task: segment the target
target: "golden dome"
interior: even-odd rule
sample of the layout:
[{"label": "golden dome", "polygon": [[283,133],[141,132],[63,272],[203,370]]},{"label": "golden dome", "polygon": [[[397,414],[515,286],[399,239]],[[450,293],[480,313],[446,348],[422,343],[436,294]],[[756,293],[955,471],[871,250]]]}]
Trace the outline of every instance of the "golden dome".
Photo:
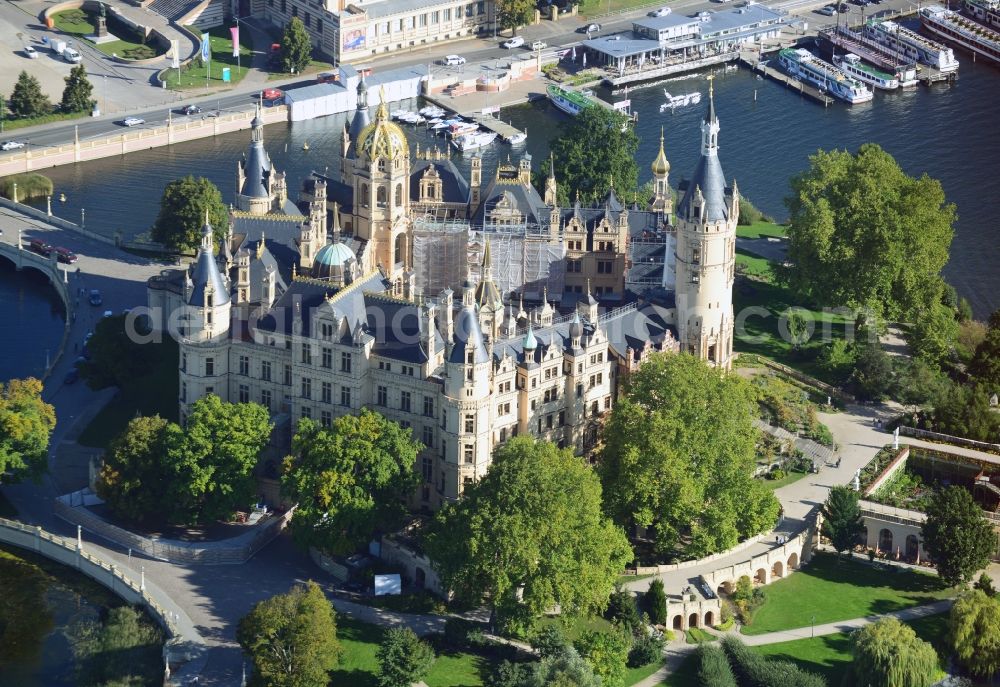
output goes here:
[{"label": "golden dome", "polygon": [[364,127],[358,136],[356,147],[357,151],[366,155],[370,160],[382,157],[389,159],[394,159],[398,156],[408,156],[408,143],[404,132],[399,126],[390,120],[388,109],[386,105],[383,91],[380,96],[380,104],[376,112],[375,120]]},{"label": "golden dome", "polygon": [[660,146],[658,155],[651,165],[651,168],[654,175],[662,176],[667,174],[670,169],[670,165],[666,157],[664,150],[664,140],[663,129],[661,128]]}]

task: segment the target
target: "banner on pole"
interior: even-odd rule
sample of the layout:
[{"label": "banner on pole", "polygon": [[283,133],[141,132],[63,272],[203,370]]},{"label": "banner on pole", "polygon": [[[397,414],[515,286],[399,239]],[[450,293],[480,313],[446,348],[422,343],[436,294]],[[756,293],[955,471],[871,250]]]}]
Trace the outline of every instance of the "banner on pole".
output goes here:
[{"label": "banner on pole", "polygon": [[201,47],[201,53],[202,59],[206,61],[210,59],[210,37],[208,33],[203,33],[201,37],[202,42]]},{"label": "banner on pole", "polygon": [[232,54],[233,57],[239,57],[239,26],[234,26],[230,28],[233,49]]},{"label": "banner on pole", "polygon": [[171,67],[176,69],[180,67],[180,55],[179,40],[175,39],[170,40],[171,46],[170,50],[171,52]]}]

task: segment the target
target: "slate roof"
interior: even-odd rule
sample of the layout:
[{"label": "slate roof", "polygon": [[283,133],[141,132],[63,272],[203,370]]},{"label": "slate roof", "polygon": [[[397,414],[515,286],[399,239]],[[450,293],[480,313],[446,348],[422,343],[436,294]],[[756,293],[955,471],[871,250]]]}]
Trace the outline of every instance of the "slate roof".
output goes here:
[{"label": "slate roof", "polygon": [[243,185],[239,192],[243,195],[254,198],[264,198],[269,197],[269,193],[271,170],[271,163],[262,141],[254,141],[250,145],[242,164],[245,177]]},{"label": "slate roof", "polygon": [[677,214],[685,217],[689,216],[695,188],[700,188],[705,200],[705,219],[709,222],[722,221],[727,218],[729,209],[726,197],[726,180],[717,155],[701,155],[691,179],[687,183],[683,197],[677,207]]},{"label": "slate roof", "polygon": [[[422,364],[428,361],[427,349],[421,341],[421,326],[420,309],[416,304],[381,294],[367,293],[364,298],[367,316],[367,330],[375,339],[373,354],[415,364]],[[444,341],[437,328],[432,327],[436,350],[443,350]],[[392,322],[392,327],[383,324]]]},{"label": "slate roof", "polygon": [[549,209],[535,188],[531,184],[526,185],[518,183],[506,183],[495,178],[483,194],[483,199],[473,218],[473,226],[483,226],[487,217],[504,197],[508,196],[512,199],[514,206],[524,216],[526,225],[547,226]]},{"label": "slate roof", "polygon": [[[293,281],[278,299],[269,313],[260,319],[258,326],[259,330],[291,334],[296,300],[300,302],[303,332],[311,331],[311,321],[313,314],[329,307],[340,318],[346,317],[349,324],[352,328],[359,323],[365,324],[368,320],[365,301],[366,292],[382,293],[388,290],[390,286],[379,272],[374,272],[339,290],[330,284],[319,280],[301,279]],[[332,302],[327,302],[327,296],[336,296]]]},{"label": "slate roof", "polygon": [[207,285],[211,283],[215,294],[214,305],[221,305],[229,302],[230,296],[225,281],[212,253],[204,250],[200,250],[191,275],[193,288],[187,304],[194,306],[204,306],[206,302],[205,295]]},{"label": "slate roof", "polygon": [[410,188],[412,201],[418,201],[420,191],[419,182],[426,170],[430,167],[434,167],[442,182],[442,193],[444,202],[469,204],[471,193],[468,181],[462,174],[455,164],[450,160],[416,160],[411,167],[411,179]]},{"label": "slate roof", "polygon": [[467,305],[461,308],[455,318],[453,344],[448,361],[454,363],[462,363],[466,362],[467,350],[471,347],[474,351],[474,364],[488,362],[489,357],[485,347],[484,340],[475,307]]}]

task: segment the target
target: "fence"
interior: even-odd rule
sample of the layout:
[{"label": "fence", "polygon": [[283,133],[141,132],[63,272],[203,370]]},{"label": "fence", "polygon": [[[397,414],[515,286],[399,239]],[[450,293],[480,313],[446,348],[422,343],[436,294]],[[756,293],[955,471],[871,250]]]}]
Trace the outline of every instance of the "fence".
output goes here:
[{"label": "fence", "polygon": [[990,453],[1000,453],[1000,444],[985,442],[909,427],[900,425],[899,430],[902,435],[932,441],[981,450]]},{"label": "fence", "polygon": [[[201,655],[203,647],[202,639],[193,626],[183,632],[173,621],[171,614],[157,601],[146,587],[144,577],[138,583],[114,565],[83,549],[82,542],[68,540],[48,532],[40,527],[0,518],[0,541],[25,549],[77,570],[107,588],[128,603],[143,606],[154,620],[164,629],[168,638],[163,650],[163,656],[166,669],[164,685],[191,684],[190,679],[193,674],[197,674],[200,664],[195,659]],[[174,674],[171,680],[171,666]]]},{"label": "fence", "polygon": [[782,373],[806,385],[811,386],[844,403],[857,403],[856,397],[837,388],[799,371],[763,356],[743,354],[748,358],[757,360],[766,367]]},{"label": "fence", "polygon": [[243,564],[281,532],[290,521],[294,509],[290,509],[280,517],[270,519],[242,535],[225,540],[209,542],[185,542],[144,537],[109,523],[85,507],[71,505],[81,492],[75,492],[57,498],[54,502],[54,511],[57,516],[66,521],[79,526],[124,548],[142,552],[152,558],[182,565],[198,564],[203,565],[232,565]]}]

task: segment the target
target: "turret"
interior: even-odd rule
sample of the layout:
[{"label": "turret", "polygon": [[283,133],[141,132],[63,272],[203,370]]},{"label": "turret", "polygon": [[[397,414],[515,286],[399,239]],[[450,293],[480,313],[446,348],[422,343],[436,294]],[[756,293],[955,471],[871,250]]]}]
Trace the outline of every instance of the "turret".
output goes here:
[{"label": "turret", "polygon": [[188,311],[187,316],[187,338],[196,342],[219,340],[228,336],[230,305],[230,297],[225,280],[213,256],[214,248],[213,232],[206,213],[201,245],[190,275],[190,283],[186,290]]},{"label": "turret", "polygon": [[650,209],[655,212],[659,212],[665,215],[665,221],[669,223],[672,211],[673,201],[669,185],[669,177],[670,165],[665,154],[664,145],[664,134],[661,126],[660,145],[657,157],[650,166],[653,176],[653,196],[650,202]]},{"label": "turret", "polygon": [[481,201],[482,179],[482,157],[477,153],[472,156],[470,174],[470,203],[473,208],[477,208]]}]

